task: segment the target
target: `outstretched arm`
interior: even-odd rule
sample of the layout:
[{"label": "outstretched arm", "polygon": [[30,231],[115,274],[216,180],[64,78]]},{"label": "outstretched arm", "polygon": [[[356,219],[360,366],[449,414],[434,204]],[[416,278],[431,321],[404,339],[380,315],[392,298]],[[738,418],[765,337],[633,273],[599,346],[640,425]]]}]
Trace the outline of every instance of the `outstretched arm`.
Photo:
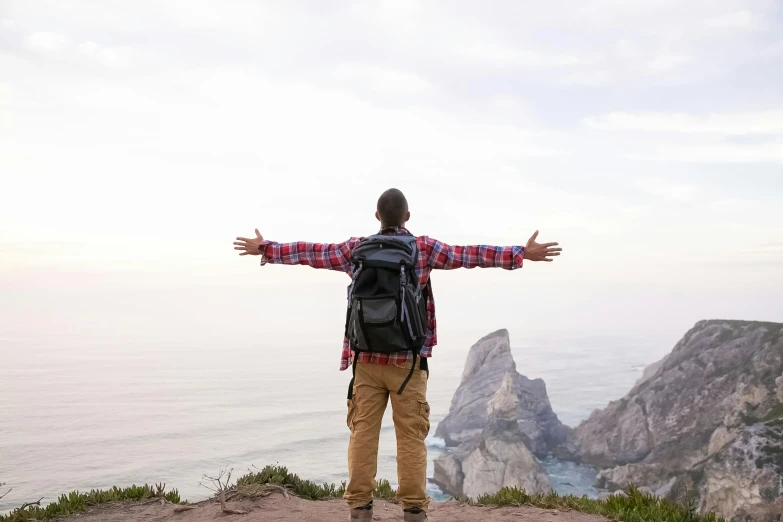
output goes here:
[{"label": "outstretched arm", "polygon": [[335,270],[350,273],[351,267],[350,253],[359,240],[357,237],[341,243],[319,243],[303,242],[281,243],[265,240],[256,228],[256,238],[237,237],[234,245],[240,256],[249,255],[262,255],[261,264],[271,263],[275,264],[306,265],[315,268]]},{"label": "outstretched arm", "polygon": [[496,267],[511,270],[522,267],[523,259],[552,262],[554,256],[559,256],[563,249],[557,247],[558,243],[550,243],[540,244],[535,241],[538,235],[537,230],[524,246],[500,246],[482,245],[452,246],[427,237],[426,244],[427,265],[434,269],[481,268]]}]

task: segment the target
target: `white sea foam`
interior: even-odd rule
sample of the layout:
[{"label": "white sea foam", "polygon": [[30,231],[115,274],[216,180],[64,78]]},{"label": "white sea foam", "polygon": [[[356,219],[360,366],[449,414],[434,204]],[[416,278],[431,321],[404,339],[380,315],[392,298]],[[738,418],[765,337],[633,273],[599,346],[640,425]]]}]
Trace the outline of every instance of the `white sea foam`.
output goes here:
[{"label": "white sea foam", "polygon": [[432,448],[445,449],[446,447],[445,439],[431,435],[427,437],[426,442],[427,447]]}]

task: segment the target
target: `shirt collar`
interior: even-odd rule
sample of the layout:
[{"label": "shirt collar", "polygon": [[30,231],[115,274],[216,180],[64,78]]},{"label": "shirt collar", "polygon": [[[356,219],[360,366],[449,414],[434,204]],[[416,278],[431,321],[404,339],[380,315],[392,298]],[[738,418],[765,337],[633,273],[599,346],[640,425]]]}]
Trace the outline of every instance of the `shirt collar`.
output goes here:
[{"label": "shirt collar", "polygon": [[393,227],[388,227],[380,230],[379,233],[381,235],[392,235],[396,236],[405,235],[412,235],[408,229],[404,227],[395,226]]}]

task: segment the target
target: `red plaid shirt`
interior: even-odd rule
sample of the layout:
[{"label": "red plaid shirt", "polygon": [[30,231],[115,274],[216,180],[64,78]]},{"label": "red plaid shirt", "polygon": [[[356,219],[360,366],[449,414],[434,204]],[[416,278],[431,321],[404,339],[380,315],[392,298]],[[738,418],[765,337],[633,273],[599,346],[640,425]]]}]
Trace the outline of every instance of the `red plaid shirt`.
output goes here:
[{"label": "red plaid shirt", "polygon": [[[451,246],[426,236],[419,236],[417,240],[419,252],[419,257],[416,270],[420,285],[430,284],[427,301],[427,330],[425,342],[421,352],[421,357],[431,357],[433,348],[437,343],[437,335],[434,299],[430,279],[430,273],[433,269],[480,268],[497,267],[510,270],[522,267],[524,246],[508,246],[502,247],[485,245]],[[281,243],[267,241],[259,247],[262,251],[261,265],[270,264],[307,265],[315,268],[335,270],[352,275],[351,251],[363,238],[352,237],[345,242],[330,244],[303,242]],[[401,364],[413,359],[412,351],[395,354],[359,353],[359,362],[367,362],[383,364]],[[348,339],[344,337],[341,360],[340,370],[345,370],[351,366],[353,356]],[[411,235],[409,231],[401,226],[380,231],[385,235]]]}]

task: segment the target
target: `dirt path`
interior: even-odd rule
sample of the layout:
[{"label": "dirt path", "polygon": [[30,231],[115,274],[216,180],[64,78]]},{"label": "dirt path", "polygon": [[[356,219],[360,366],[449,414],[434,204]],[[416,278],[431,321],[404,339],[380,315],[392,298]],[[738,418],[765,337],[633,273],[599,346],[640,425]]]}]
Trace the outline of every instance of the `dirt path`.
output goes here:
[{"label": "dirt path", "polygon": [[[249,511],[247,515],[227,515],[222,513],[219,505],[214,503],[200,503],[193,510],[180,513],[175,512],[176,506],[155,504],[118,504],[99,507],[82,514],[61,519],[68,522],[200,522],[219,520],[229,522],[345,522],[349,519],[347,509],[343,501],[325,501],[319,502],[307,501],[294,497],[286,499],[281,494],[250,501],[231,502],[228,507]],[[432,522],[605,522],[605,518],[574,512],[566,512],[527,507],[515,508],[484,508],[461,506],[452,502],[433,505],[429,517]],[[375,510],[375,521],[402,521],[402,512],[399,506],[378,501]]]}]

